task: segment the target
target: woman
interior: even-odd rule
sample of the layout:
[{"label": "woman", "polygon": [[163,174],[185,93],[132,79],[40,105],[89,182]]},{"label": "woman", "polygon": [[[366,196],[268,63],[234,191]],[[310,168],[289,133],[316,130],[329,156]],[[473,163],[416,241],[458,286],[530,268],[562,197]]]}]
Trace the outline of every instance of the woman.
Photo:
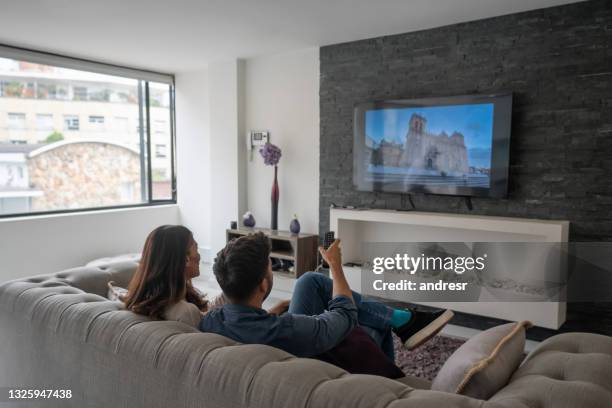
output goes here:
[{"label": "woman", "polygon": [[208,301],[192,286],[191,279],[199,276],[200,257],[197,244],[190,230],[185,227],[177,225],[164,225],[153,230],[147,237],[139,266],[129,285],[127,295],[124,300],[127,309],[136,313],[160,319],[180,321],[197,328],[203,314],[208,308]]}]

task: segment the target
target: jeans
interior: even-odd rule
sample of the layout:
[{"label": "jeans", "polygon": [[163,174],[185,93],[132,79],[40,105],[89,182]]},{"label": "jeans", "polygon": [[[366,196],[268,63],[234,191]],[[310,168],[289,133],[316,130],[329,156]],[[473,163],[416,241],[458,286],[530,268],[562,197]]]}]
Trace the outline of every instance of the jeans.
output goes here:
[{"label": "jeans", "polygon": [[[294,314],[300,314],[312,316],[321,314],[326,310],[329,302],[332,298],[332,291],[333,281],[323,274],[314,272],[307,272],[297,279],[288,312]],[[361,295],[353,291],[352,296],[358,311],[358,323],[362,327],[389,358],[394,362],[394,355],[393,342],[390,322],[393,309],[378,302],[363,300]]]}]

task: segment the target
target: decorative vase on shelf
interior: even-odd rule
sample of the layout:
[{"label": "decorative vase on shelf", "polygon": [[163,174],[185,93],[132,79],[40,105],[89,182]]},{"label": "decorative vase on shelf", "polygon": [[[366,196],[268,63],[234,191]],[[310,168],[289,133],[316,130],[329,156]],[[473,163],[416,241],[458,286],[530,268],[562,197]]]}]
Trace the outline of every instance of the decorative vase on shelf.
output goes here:
[{"label": "decorative vase on shelf", "polygon": [[296,215],[294,213],[294,217],[292,220],[290,224],[290,231],[295,234],[299,234],[301,227]]},{"label": "decorative vase on shelf", "polygon": [[250,211],[247,211],[243,216],[243,225],[246,227],[252,228],[255,227],[256,223],[256,221],[253,215]]},{"label": "decorative vase on shelf", "polygon": [[277,165],[274,168],[274,177],[271,194],[271,230],[278,230],[278,210],[279,194],[280,194],[277,177]]},{"label": "decorative vase on shelf", "polygon": [[266,143],[259,151],[264,160],[265,165],[274,166],[274,177],[271,195],[271,230],[278,230],[278,214],[279,190],[277,174],[278,176],[278,166],[281,156],[281,149],[270,143]]}]

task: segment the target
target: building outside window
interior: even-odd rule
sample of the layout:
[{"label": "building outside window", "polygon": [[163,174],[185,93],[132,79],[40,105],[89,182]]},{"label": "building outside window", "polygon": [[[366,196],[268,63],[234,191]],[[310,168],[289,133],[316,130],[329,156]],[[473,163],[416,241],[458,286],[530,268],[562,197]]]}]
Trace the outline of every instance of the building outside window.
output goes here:
[{"label": "building outside window", "polygon": [[85,101],[87,100],[87,88],[82,86],[74,86],[73,89],[73,98],[74,100]]},{"label": "building outside window", "polygon": [[167,157],[167,146],[164,144],[156,144],[155,147],[155,154],[157,158],[163,158]]},{"label": "building outside window", "polygon": [[23,89],[23,85],[21,82],[13,80],[2,80],[0,83],[0,96],[5,97],[20,97]]},{"label": "building outside window", "polygon": [[[0,177],[0,217],[26,213],[34,213],[175,202],[173,153],[173,76],[141,71],[91,62],[0,46],[0,112],[6,112],[6,126],[0,126],[0,175],[7,174],[5,178]],[[11,169],[13,181],[17,175],[24,180],[18,198],[8,183],[9,173],[3,169],[9,159],[21,162],[19,170]],[[13,201],[3,200],[3,196],[17,198]]]},{"label": "building outside window", "polygon": [[106,102],[110,100],[110,93],[109,89],[102,87],[94,87],[96,88],[88,89],[87,100],[94,101]]},{"label": "building outside window", "polygon": [[36,129],[40,131],[52,131],[53,129],[53,115],[51,114],[36,114]]},{"label": "building outside window", "polygon": [[126,117],[115,117],[114,120],[114,124],[115,128],[118,132],[127,133],[129,132],[129,119]]},{"label": "building outside window", "polygon": [[78,116],[74,115],[64,115],[64,130],[74,131],[78,131],[80,127],[79,118]]},{"label": "building outside window", "polygon": [[9,129],[18,130],[22,130],[26,129],[26,117],[25,113],[17,113],[9,112],[8,115],[8,127]]},{"label": "building outside window", "polygon": [[104,116],[95,116],[89,115],[89,120],[90,128],[95,131],[99,131],[104,130],[105,124],[105,120]]}]

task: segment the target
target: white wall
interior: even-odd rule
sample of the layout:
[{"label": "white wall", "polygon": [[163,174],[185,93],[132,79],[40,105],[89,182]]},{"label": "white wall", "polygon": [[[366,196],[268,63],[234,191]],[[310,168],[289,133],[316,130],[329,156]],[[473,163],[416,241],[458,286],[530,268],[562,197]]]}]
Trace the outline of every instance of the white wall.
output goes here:
[{"label": "white wall", "polygon": [[151,230],[162,224],[175,224],[179,222],[178,206],[174,205],[67,214],[62,214],[24,218],[4,219],[0,220],[0,282],[16,278],[54,272],[73,267],[80,266],[96,258],[141,251],[146,237]]},{"label": "white wall", "polygon": [[213,62],[208,67],[210,110],[210,197],[211,201],[210,212],[210,238],[212,255],[224,246],[226,239],[225,232],[231,221],[237,221],[239,216],[246,209],[246,171],[244,163],[244,155],[245,147],[241,116],[243,108],[242,101],[243,62],[239,60]]},{"label": "white wall", "polygon": [[270,220],[270,192],[273,174],[272,168],[265,166],[256,150],[250,162],[246,154],[246,129],[265,129],[271,131],[271,141],[284,149],[279,169],[280,202],[279,207],[279,229],[287,229],[293,213],[298,214],[304,232],[318,233],[319,127],[319,60],[317,47],[284,54],[254,58],[247,61],[234,60],[211,63],[207,69],[178,74],[176,78],[178,206],[169,206],[0,220],[0,282],[9,279],[56,271],[81,265],[94,258],[141,250],[147,234],[158,225],[181,223],[192,229],[202,248],[202,254],[206,260],[225,244],[225,230],[233,219],[238,221],[247,208],[253,211],[260,227],[268,227]]},{"label": "white wall", "polygon": [[[270,130],[271,136],[270,141],[282,148],[282,156],[279,166],[279,229],[287,230],[294,212],[298,215],[303,232],[318,233],[319,175],[319,51],[317,47],[283,54],[259,57],[246,60],[245,79],[245,130]],[[271,189],[273,177],[273,168],[263,164],[263,160],[257,151],[253,149],[252,158],[247,167],[248,181],[248,207],[254,214],[258,226],[269,227],[270,223]]]},{"label": "white wall", "polygon": [[177,200],[180,211],[181,223],[192,230],[195,238],[199,244],[201,256],[206,260],[210,259],[211,222],[210,215],[211,200],[210,165],[210,110],[208,70],[205,69],[176,75],[176,138],[177,160]]},{"label": "white wall", "polygon": [[53,272],[82,265],[93,259],[130,252],[140,252],[148,233],[158,225],[183,223],[192,230],[202,249],[202,256],[207,257],[209,253],[211,228],[210,221],[211,193],[210,186],[209,105],[208,70],[176,75],[177,159],[178,205],[32,217],[28,218],[0,219],[0,282],[15,278]]}]

